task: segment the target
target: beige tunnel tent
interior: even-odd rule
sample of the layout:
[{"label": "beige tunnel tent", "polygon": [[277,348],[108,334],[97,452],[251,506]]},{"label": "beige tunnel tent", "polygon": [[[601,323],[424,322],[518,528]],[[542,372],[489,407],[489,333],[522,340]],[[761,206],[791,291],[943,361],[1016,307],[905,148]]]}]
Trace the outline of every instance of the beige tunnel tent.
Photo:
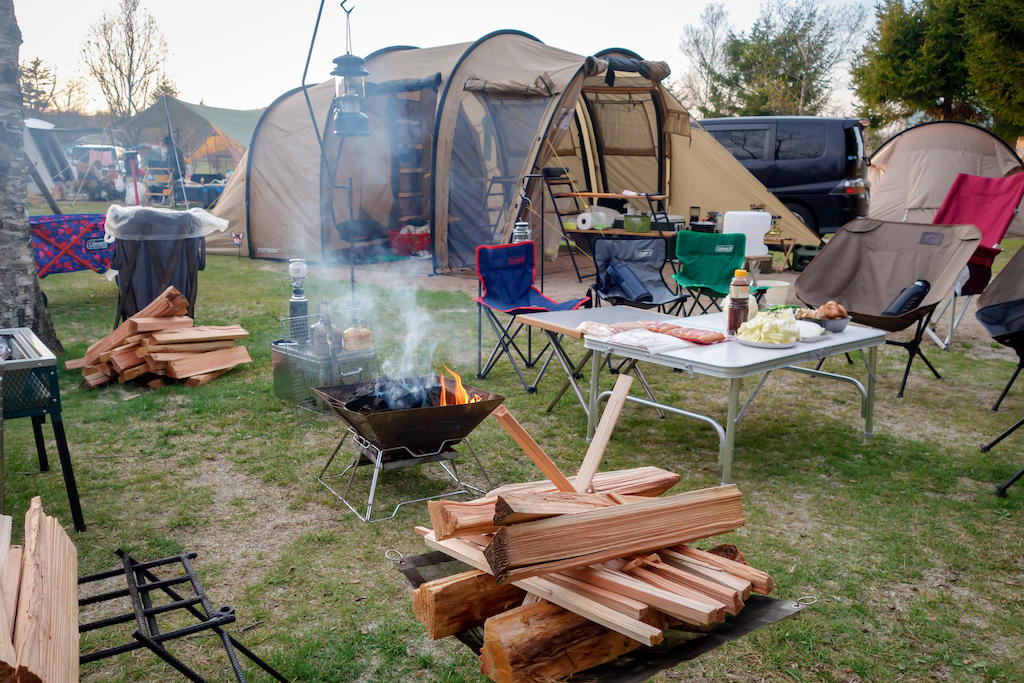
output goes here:
[{"label": "beige tunnel tent", "polygon": [[[936,121],[913,126],[893,136],[879,147],[870,157],[868,168],[871,196],[868,216],[882,220],[931,222],[959,172],[988,177],[1001,177],[1024,171],[1024,164],[1011,147],[994,134],[971,124],[952,121]],[[1006,234],[1013,236],[1024,236],[1024,211],[1018,210]]]},{"label": "beige tunnel tent", "polygon": [[[686,215],[691,205],[706,211],[748,210],[754,203],[781,217],[782,233],[800,243],[817,244],[819,240],[705,131],[690,125],[688,113],[660,82],[669,72],[664,62],[648,62],[624,50],[608,50],[588,58],[548,46],[519,31],[498,31],[473,43],[430,48],[394,47],[369,55],[364,111],[369,118],[370,136],[341,139],[331,134],[335,85],[330,82],[286,92],[267,108],[257,126],[249,150],[215,208],[215,214],[230,221],[229,231],[245,235],[240,248],[228,236],[212,238],[207,248],[214,253],[246,253],[257,258],[335,260],[352,240],[386,238],[387,230],[418,223],[429,223],[436,271],[472,266],[477,245],[506,242],[516,219],[529,220],[535,238],[552,256],[560,241],[557,219],[539,176],[546,167],[565,167],[576,190],[602,192],[632,191],[669,194],[668,213]],[[326,129],[324,152],[317,142]],[[316,131],[308,110],[316,115]]]}]

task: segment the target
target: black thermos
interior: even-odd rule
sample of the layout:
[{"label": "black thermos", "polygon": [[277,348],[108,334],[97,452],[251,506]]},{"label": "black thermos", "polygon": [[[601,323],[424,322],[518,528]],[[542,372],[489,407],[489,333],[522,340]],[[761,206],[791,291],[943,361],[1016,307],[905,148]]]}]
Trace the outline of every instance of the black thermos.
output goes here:
[{"label": "black thermos", "polygon": [[904,288],[882,313],[883,316],[891,316],[898,317],[917,308],[930,290],[930,283],[922,279],[918,279],[908,286]]}]

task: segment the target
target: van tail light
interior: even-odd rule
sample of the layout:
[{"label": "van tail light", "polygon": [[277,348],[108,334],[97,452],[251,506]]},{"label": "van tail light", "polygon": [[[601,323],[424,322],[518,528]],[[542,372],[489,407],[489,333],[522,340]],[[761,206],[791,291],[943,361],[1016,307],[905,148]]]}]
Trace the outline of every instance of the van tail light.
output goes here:
[{"label": "van tail light", "polygon": [[833,188],[830,192],[831,195],[859,195],[866,194],[868,190],[868,186],[863,179],[849,179],[845,180]]}]

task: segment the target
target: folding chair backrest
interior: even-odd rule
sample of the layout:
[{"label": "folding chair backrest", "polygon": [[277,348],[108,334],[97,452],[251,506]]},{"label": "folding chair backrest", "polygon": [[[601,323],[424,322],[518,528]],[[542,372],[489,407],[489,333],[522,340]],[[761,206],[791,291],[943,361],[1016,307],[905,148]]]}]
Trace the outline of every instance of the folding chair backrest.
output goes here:
[{"label": "folding chair backrest", "polygon": [[594,242],[594,260],[597,270],[597,284],[600,291],[606,293],[618,290],[608,273],[608,269],[612,262],[617,259],[625,263],[650,292],[666,288],[662,273],[666,260],[666,241],[661,238],[630,238],[597,238]]},{"label": "folding chair backrest", "polygon": [[994,338],[1010,334],[1024,334],[1024,248],[1020,248],[991,282],[978,299],[976,317]]},{"label": "folding chair backrest", "polygon": [[[833,299],[845,306],[856,321],[889,331],[902,330],[914,323],[950,293],[958,276],[979,243],[981,233],[972,225],[938,225],[869,219],[857,219],[841,227],[795,281],[795,291],[800,300],[815,308]],[[919,278],[930,282],[930,290],[916,309],[898,317],[882,316],[882,312],[904,288]]]},{"label": "folding chair backrest", "polygon": [[686,230],[682,230],[677,233],[676,256],[679,263],[679,273],[692,281],[727,290],[735,269],[743,267],[746,237],[741,233],[703,233]]},{"label": "folding chair backrest", "polygon": [[981,232],[980,246],[995,249],[1003,238],[1024,196],[1024,173],[998,178],[983,177],[960,173],[956,177],[934,219],[933,224],[971,224],[977,226]]},{"label": "folding chair backrest", "polygon": [[768,255],[769,251],[764,241],[764,237],[772,225],[772,215],[764,211],[729,211],[724,214],[722,233],[741,233],[745,235],[745,257]]},{"label": "folding chair backrest", "polygon": [[523,300],[534,283],[535,278],[534,241],[525,241],[517,243],[500,245],[481,245],[477,247],[476,254],[477,273],[483,288],[483,295],[494,297],[500,300],[514,302]]}]

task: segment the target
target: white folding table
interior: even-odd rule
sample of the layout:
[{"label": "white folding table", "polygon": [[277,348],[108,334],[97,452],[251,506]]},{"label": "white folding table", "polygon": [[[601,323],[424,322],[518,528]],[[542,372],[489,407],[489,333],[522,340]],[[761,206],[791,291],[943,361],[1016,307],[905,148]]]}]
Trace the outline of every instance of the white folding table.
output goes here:
[{"label": "white folding table", "polygon": [[[588,439],[592,436],[597,422],[599,403],[607,398],[610,392],[599,393],[600,368],[610,355],[681,370],[729,380],[728,412],[724,425],[712,416],[631,395],[627,400],[664,411],[703,421],[715,429],[720,441],[719,460],[723,483],[730,483],[733,454],[738,423],[772,371],[783,369],[852,383],[860,393],[865,436],[870,438],[873,428],[873,412],[876,378],[877,348],[885,342],[885,331],[850,323],[844,331],[813,342],[800,342],[790,348],[755,348],[730,340],[710,345],[694,345],[662,353],[652,354],[645,350],[582,335],[576,328],[583,321],[610,323],[637,320],[665,320],[687,327],[721,330],[724,322],[722,313],[679,318],[624,306],[614,306],[572,311],[561,311],[520,316],[524,322],[544,330],[556,345],[556,354],[581,404],[585,400],[575,378],[587,358],[592,364],[589,394],[585,406],[588,422]],[[796,365],[800,363],[818,361],[829,356],[859,352],[867,368],[867,387],[855,378]],[[562,336],[582,338],[588,353],[575,367],[559,342]],[[743,378],[760,375],[760,380],[741,406],[740,397]]]}]

